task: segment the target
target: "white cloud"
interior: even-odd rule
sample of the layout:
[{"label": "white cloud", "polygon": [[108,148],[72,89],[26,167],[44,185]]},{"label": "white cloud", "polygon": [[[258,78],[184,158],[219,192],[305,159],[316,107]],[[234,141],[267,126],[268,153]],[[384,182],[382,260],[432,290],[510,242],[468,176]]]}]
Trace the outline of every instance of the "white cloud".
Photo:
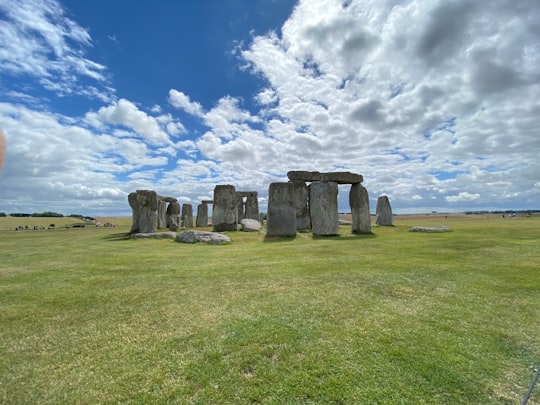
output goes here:
[{"label": "white cloud", "polygon": [[472,194],[468,192],[461,192],[457,195],[451,196],[446,196],[445,199],[449,202],[453,202],[472,201],[477,200],[480,198],[480,194],[476,193]]},{"label": "white cloud", "polygon": [[169,102],[173,107],[181,109],[194,116],[201,117],[204,112],[202,106],[197,102],[192,102],[188,96],[182,92],[174,89],[169,90]]},{"label": "white cloud", "polygon": [[[84,49],[93,45],[88,32],[68,17],[60,4],[51,0],[38,1],[34,0],[0,0],[0,64],[4,73],[17,76],[26,75],[37,79],[44,88],[62,95],[71,94],[81,94],[105,101],[112,98],[113,89],[107,86],[108,78],[105,66],[85,57]],[[93,79],[93,84],[81,83],[81,78]],[[93,85],[99,83],[100,90]]]}]

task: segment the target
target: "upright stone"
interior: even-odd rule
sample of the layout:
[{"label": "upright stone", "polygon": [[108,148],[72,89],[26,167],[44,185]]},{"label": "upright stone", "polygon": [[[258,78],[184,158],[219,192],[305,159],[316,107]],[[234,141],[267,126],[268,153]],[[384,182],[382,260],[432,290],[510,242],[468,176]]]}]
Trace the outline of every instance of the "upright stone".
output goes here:
[{"label": "upright stone", "polygon": [[182,220],[182,226],[185,228],[193,227],[193,212],[192,205],[190,204],[183,204],[182,207],[182,212],[181,216]]},{"label": "upright stone", "polygon": [[247,196],[246,200],[245,211],[245,218],[247,219],[251,219],[259,221],[259,215],[258,198],[258,194],[256,193],[252,193],[251,195]]},{"label": "upright stone", "polygon": [[196,227],[204,227],[208,226],[208,205],[205,203],[201,203],[203,204],[199,204],[197,208]]},{"label": "upright stone", "polygon": [[245,211],[244,198],[238,193],[236,193],[237,211],[237,223],[240,224],[241,220],[245,218]]},{"label": "upright stone", "polygon": [[392,209],[389,200],[387,196],[380,196],[377,201],[376,214],[376,224],[382,226],[392,226],[393,224]]},{"label": "upright stone", "polygon": [[360,183],[356,183],[351,186],[349,196],[349,200],[352,216],[352,232],[362,234],[367,233],[371,233],[371,217],[369,205],[369,198],[367,190]]},{"label": "upright stone", "polygon": [[132,210],[132,226],[130,232],[131,234],[138,233],[139,233],[140,225],[139,226],[140,220],[141,209],[140,205],[137,200],[137,192],[133,192],[128,195],[128,202]]},{"label": "upright stone", "polygon": [[310,186],[310,211],[312,226],[312,231],[313,235],[327,236],[328,235],[335,235],[339,233],[338,201],[337,202],[338,186],[336,182],[313,182]]},{"label": "upright stone", "polygon": [[298,180],[292,181],[294,189],[293,206],[294,204],[296,219],[296,229],[299,231],[305,231],[311,229],[311,222],[309,210],[309,192],[308,187],[304,181]]},{"label": "upright stone", "polygon": [[212,221],[213,225],[213,232],[236,231],[237,229],[237,208],[235,187],[232,185],[217,185],[214,190],[213,207]]},{"label": "upright stone", "polygon": [[269,187],[268,198],[267,229],[267,236],[296,236],[296,216],[293,203],[294,193],[294,189],[293,184],[289,182],[285,183],[271,183]]},{"label": "upright stone", "polygon": [[[135,221],[132,227],[132,233],[151,233],[156,232],[157,228],[158,204],[158,200],[156,192],[152,190],[137,190],[135,198],[135,202],[130,201],[130,205],[133,203],[138,206],[136,209],[138,213],[138,221]],[[138,224],[134,227],[135,223]]]},{"label": "upright stone", "polygon": [[176,232],[179,228],[180,204],[177,202],[171,202],[168,207],[167,210],[167,227],[168,227],[170,231],[172,231]]},{"label": "upright stone", "polygon": [[167,227],[167,216],[166,212],[167,208],[167,201],[163,200],[159,200],[158,205],[158,223],[157,225],[158,229],[165,228]]}]

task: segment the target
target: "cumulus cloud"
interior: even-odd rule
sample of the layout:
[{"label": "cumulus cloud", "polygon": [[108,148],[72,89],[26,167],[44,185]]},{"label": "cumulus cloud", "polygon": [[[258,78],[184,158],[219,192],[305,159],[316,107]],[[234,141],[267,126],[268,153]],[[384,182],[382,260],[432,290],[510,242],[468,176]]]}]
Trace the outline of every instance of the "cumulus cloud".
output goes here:
[{"label": "cumulus cloud", "polygon": [[200,103],[191,101],[189,96],[180,91],[173,89],[169,90],[169,103],[176,108],[183,110],[189,114],[199,117],[203,116],[203,109]]}]

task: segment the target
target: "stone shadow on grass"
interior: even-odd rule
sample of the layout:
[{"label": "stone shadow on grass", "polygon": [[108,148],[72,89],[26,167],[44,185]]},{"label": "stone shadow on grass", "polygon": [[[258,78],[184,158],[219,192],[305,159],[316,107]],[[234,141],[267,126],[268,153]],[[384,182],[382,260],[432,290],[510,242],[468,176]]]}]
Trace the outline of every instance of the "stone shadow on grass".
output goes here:
[{"label": "stone shadow on grass", "polygon": [[131,234],[128,232],[124,233],[116,233],[108,235],[103,237],[104,240],[111,241],[117,241],[130,240],[131,238]]}]

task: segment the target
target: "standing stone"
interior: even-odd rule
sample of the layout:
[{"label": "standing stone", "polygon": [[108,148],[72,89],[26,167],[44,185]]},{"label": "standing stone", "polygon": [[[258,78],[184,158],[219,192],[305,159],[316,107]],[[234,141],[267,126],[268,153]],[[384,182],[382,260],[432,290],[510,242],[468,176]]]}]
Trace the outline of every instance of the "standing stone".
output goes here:
[{"label": "standing stone", "polygon": [[197,208],[196,227],[207,227],[208,225],[208,205],[204,203],[200,204],[199,204]]},{"label": "standing stone", "polygon": [[182,207],[182,215],[181,213],[182,221],[182,226],[185,228],[193,227],[193,212],[192,205],[190,204],[183,204]]},{"label": "standing stone", "polygon": [[236,192],[237,210],[237,223],[240,224],[241,220],[245,218],[245,206],[243,197],[237,193]]},{"label": "standing stone", "polygon": [[369,196],[366,188],[359,183],[354,183],[351,187],[349,195],[349,200],[352,216],[352,232],[362,234],[371,233],[371,217],[369,205]]},{"label": "standing stone", "polygon": [[177,231],[179,227],[180,204],[177,202],[171,202],[168,207],[167,210],[167,227],[168,227],[170,231]]},{"label": "standing stone", "polygon": [[140,218],[141,208],[137,200],[137,192],[133,192],[128,195],[128,202],[130,206],[132,209],[132,226],[130,232],[130,234],[138,233],[140,228],[139,221],[140,223]]},{"label": "standing stone", "polygon": [[245,211],[245,218],[247,219],[251,219],[259,221],[258,193],[252,193],[251,195],[247,196],[246,200]]},{"label": "standing stone", "polygon": [[158,200],[156,192],[152,190],[137,190],[136,193],[130,193],[128,200],[133,212],[133,221],[131,231],[131,233],[151,233],[156,232],[157,228],[158,206]]},{"label": "standing stone", "polygon": [[294,188],[292,183],[286,182],[288,183],[271,183],[269,187],[268,198],[267,229],[267,236],[296,236],[296,217],[293,203],[294,193]]},{"label": "standing stone", "polygon": [[336,182],[313,182],[310,186],[310,211],[312,226],[312,231],[313,235],[327,236],[328,235],[335,235],[339,233],[338,201],[337,202],[338,186]]},{"label": "standing stone", "polygon": [[237,230],[237,208],[235,187],[232,185],[217,185],[214,190],[212,222],[214,232],[235,231]]},{"label": "standing stone", "polygon": [[166,228],[167,224],[167,216],[166,212],[167,208],[167,202],[164,200],[159,200],[158,205],[158,223],[157,225],[158,229],[165,228]]},{"label": "standing stone", "polygon": [[393,219],[391,206],[389,200],[387,196],[380,196],[377,201],[376,214],[376,224],[382,226],[392,226]]},{"label": "standing stone", "polygon": [[292,181],[294,189],[293,206],[294,204],[296,219],[296,229],[299,231],[308,231],[311,227],[311,220],[309,210],[309,191],[307,186],[305,182],[298,180]]}]

